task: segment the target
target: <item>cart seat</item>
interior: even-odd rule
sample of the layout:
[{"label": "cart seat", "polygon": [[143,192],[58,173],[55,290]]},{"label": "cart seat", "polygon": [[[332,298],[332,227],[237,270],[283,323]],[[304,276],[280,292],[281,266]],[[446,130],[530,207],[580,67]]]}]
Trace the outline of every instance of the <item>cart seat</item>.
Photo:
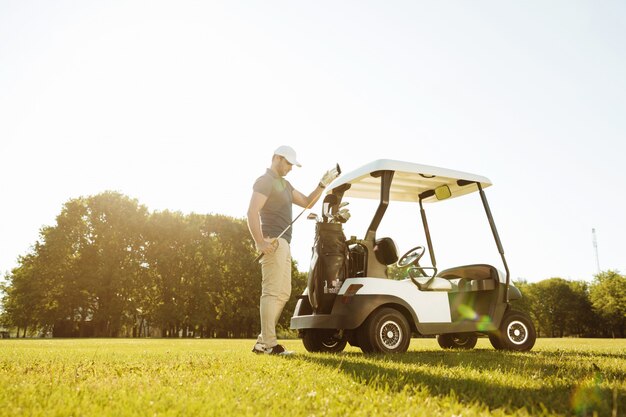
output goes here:
[{"label": "cart seat", "polygon": [[397,248],[395,243],[392,239],[388,237],[384,237],[376,240],[373,250],[377,260],[382,264],[388,266],[393,264],[397,262],[398,260]]},{"label": "cart seat", "polygon": [[500,275],[497,269],[491,265],[483,264],[475,264],[456,267],[445,270],[437,274],[437,277],[447,280],[458,280],[458,291],[486,291],[495,289]]},{"label": "cart seat", "polygon": [[446,279],[463,278],[471,280],[486,280],[490,279],[498,281],[499,274],[496,268],[487,264],[474,264],[472,265],[465,265],[444,270],[438,273],[436,277],[441,277]]}]

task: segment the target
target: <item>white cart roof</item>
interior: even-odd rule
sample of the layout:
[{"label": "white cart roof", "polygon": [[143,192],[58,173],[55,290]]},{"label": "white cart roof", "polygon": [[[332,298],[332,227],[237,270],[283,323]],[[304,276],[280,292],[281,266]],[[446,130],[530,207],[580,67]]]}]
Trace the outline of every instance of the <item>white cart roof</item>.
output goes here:
[{"label": "white cart roof", "polygon": [[[394,171],[389,200],[398,201],[418,202],[420,193],[447,184],[451,192],[451,198],[477,191],[479,187],[475,184],[459,186],[456,180],[463,180],[480,183],[483,188],[490,186],[491,182],[488,178],[473,174],[448,169],[413,163],[386,159],[380,159],[367,164],[350,172],[345,173],[335,180],[328,188],[329,193],[335,188],[348,183],[352,186],[344,193],[345,197],[380,199],[381,191],[380,177],[374,177],[370,174],[377,171]],[[438,201],[435,196],[422,200],[426,202],[434,202]]]}]

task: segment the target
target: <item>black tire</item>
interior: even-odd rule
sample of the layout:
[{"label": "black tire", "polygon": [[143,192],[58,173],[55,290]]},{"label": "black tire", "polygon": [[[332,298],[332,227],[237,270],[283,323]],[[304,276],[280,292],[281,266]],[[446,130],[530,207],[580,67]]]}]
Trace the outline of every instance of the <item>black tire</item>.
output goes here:
[{"label": "black tire", "polygon": [[504,349],[504,347],[500,338],[499,332],[494,332],[496,333],[489,333],[488,336],[491,344],[496,350],[500,350]]},{"label": "black tire", "polygon": [[375,353],[374,349],[371,344],[369,334],[368,328],[366,325],[366,321],[356,330],[356,345],[361,349],[363,353]]},{"label": "black tire", "polygon": [[444,349],[464,349],[468,350],[474,348],[477,342],[477,335],[473,333],[452,333],[448,334],[441,334],[437,336],[437,340],[439,345]]},{"label": "black tire", "polygon": [[343,351],[347,343],[347,340],[339,340],[333,337],[335,330],[329,329],[310,329],[303,331],[302,339],[305,349],[310,352],[338,353]]},{"label": "black tire", "polygon": [[406,352],[410,343],[411,336],[411,332],[409,324],[406,318],[398,310],[386,307],[375,311],[368,317],[359,330],[359,344],[363,352],[368,353],[401,353]]},{"label": "black tire", "polygon": [[527,351],[531,350],[535,343],[536,339],[536,332],[533,324],[529,316],[523,312],[511,310],[506,310],[499,329],[498,336],[499,342],[503,349],[515,351]]},{"label": "black tire", "polygon": [[358,330],[354,330],[352,331],[348,331],[348,335],[347,339],[349,344],[354,347],[360,347],[358,337]]}]

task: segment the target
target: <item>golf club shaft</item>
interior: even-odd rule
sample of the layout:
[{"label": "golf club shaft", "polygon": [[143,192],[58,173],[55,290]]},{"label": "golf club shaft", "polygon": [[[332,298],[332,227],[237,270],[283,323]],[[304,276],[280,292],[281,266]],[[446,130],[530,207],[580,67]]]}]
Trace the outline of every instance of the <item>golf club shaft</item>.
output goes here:
[{"label": "golf club shaft", "polygon": [[[310,205],[309,205],[303,209],[298,215],[276,238],[276,240],[280,239],[292,226],[305,211],[310,208]],[[255,262],[257,262],[261,260],[264,255],[263,251],[255,258]]]}]

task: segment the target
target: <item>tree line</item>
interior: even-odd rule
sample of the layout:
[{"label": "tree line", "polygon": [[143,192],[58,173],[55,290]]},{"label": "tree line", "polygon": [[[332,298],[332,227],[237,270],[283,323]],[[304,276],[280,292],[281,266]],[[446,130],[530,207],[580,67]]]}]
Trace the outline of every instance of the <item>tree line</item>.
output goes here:
[{"label": "tree line", "polygon": [[[98,195],[73,199],[64,204],[55,225],[42,228],[38,240],[29,252],[19,258],[18,266],[5,276],[0,324],[17,330],[18,336],[45,334],[62,337],[137,337],[148,336],[171,337],[255,337],[260,328],[258,308],[261,286],[261,267],[253,261],[256,254],[245,220],[221,215],[182,214],[168,211],[150,212],[135,200],[116,192],[105,192]],[[533,283],[521,280],[515,283],[521,290],[524,297],[513,305],[530,313],[540,336],[626,337],[626,277],[614,270],[597,274],[592,283],[553,278]],[[301,294],[306,284],[306,274],[299,272],[294,261],[292,267],[292,296],[285,308],[279,326],[287,330],[297,294]],[[391,276],[400,272],[394,268]]]},{"label": "tree line", "polygon": [[531,316],[540,336],[555,337],[571,336],[590,337],[626,337],[626,276],[620,274],[616,271],[611,270],[598,273],[590,284],[584,281],[571,281],[556,277],[533,283],[522,281],[514,283],[523,293],[523,299],[515,302],[514,307],[527,311]]},{"label": "tree line", "polygon": [[[260,328],[258,307],[261,287],[260,265],[254,262],[255,248],[244,220],[221,215],[182,214],[168,211],[150,212],[135,200],[116,192],[105,192],[98,195],[73,199],[65,203],[53,226],[42,227],[38,240],[27,254],[19,258],[18,266],[5,276],[2,318],[2,325],[17,330],[18,336],[49,334],[62,337],[160,336],[165,337],[256,337]],[[293,293],[300,293],[304,289],[306,277],[292,263]],[[283,314],[280,325],[287,330],[289,324],[289,314]],[[293,311],[296,302],[293,296],[284,312]]]}]

